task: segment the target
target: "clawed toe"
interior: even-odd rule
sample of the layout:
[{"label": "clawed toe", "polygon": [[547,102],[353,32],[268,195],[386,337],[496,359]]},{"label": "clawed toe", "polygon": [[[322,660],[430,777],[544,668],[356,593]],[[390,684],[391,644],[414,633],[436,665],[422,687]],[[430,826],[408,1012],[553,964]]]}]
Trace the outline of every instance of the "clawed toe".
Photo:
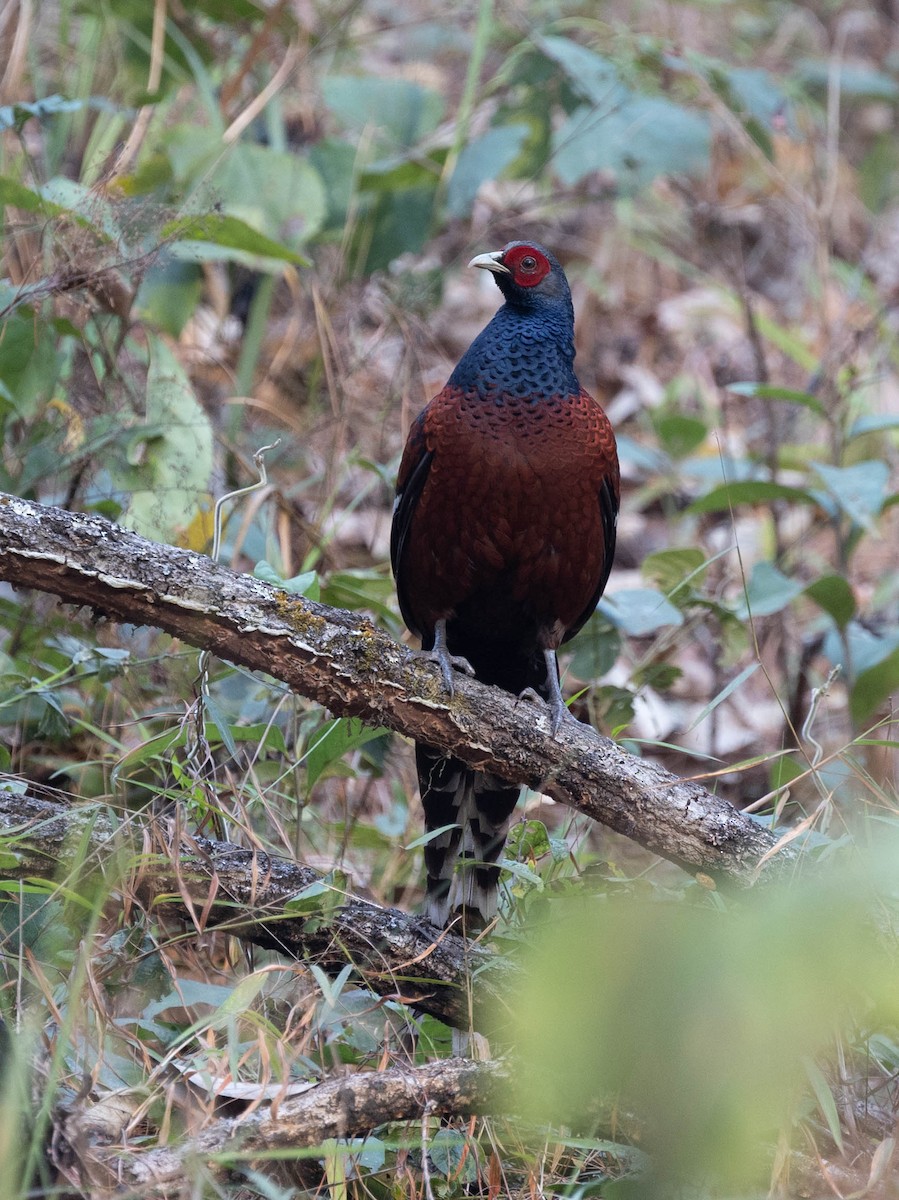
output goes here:
[{"label": "clawed toe", "polygon": [[467,659],[461,656],[451,655],[444,649],[440,650],[436,649],[422,653],[425,661],[434,663],[440,670],[445,688],[451,696],[454,692],[453,670],[458,671],[474,677],[474,669]]},{"label": "clawed toe", "polygon": [[446,638],[446,620],[436,622],[434,644],[431,650],[423,652],[423,656],[426,661],[433,662],[439,667],[446,691],[452,696],[454,692],[453,670],[473,676],[476,674],[472,665],[465,657],[451,654],[448,649]]}]

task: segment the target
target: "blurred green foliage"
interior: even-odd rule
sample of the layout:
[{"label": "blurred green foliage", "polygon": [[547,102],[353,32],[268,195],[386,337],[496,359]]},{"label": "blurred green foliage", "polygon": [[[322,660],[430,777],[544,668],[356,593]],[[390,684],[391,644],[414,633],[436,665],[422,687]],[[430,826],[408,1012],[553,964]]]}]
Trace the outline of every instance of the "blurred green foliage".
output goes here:
[{"label": "blurred green foliage", "polygon": [[[792,1141],[794,1121],[823,1121],[841,1138],[833,1097],[816,1062],[832,1061],[838,1043],[862,1070],[866,1038],[874,1024],[894,1041],[899,1033],[899,995],[895,954],[897,829],[878,853],[851,864],[830,860],[827,873],[812,873],[788,886],[771,886],[742,900],[685,902],[658,895],[601,896],[557,902],[529,932],[524,956],[528,984],[515,1001],[517,1102],[530,1118],[582,1128],[593,1113],[612,1105],[641,1115],[641,1145],[653,1165],[649,1175],[628,1194],[657,1197],[680,1195],[686,1186],[717,1197],[767,1189],[779,1144]],[[877,912],[888,934],[883,942],[871,917]]]}]

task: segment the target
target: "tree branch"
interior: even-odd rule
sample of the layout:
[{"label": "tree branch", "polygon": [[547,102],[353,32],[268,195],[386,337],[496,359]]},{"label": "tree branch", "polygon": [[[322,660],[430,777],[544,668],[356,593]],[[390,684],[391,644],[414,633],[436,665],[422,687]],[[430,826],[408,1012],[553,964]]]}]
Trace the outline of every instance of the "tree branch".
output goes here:
[{"label": "tree branch", "polygon": [[[553,739],[546,710],[459,675],[454,697],[445,695],[437,670],[379,630],[365,617],[294,597],[247,575],[238,575],[202,555],[154,543],[95,515],[76,514],[0,494],[0,580],[57,594],[68,603],[88,606],[122,622],[152,625],[234,663],[266,672],[334,712],[393,729],[514,782],[521,782],[583,812],[687,870],[746,887],[754,882],[760,861],[777,845],[773,835],[694,781],[686,781],[627,752],[586,726],[568,722]],[[769,861],[780,867],[794,859],[788,846]]]},{"label": "tree branch", "polygon": [[120,1146],[98,1146],[96,1137],[110,1138],[105,1128],[91,1121],[90,1109],[66,1131],[75,1145],[89,1143],[82,1153],[92,1175],[98,1175],[97,1168],[120,1185],[156,1186],[185,1178],[185,1173],[204,1160],[214,1175],[224,1175],[237,1157],[244,1161],[266,1152],[315,1147],[331,1139],[347,1139],[366,1135],[383,1123],[446,1115],[497,1114],[508,1110],[510,1081],[507,1070],[495,1062],[477,1063],[460,1059],[448,1059],[429,1064],[342,1075],[312,1086],[308,1091],[268,1104],[245,1116],[219,1119],[181,1146],[152,1148],[143,1153],[123,1152]]},{"label": "tree branch", "polygon": [[312,959],[335,974],[350,961],[366,986],[378,995],[415,1006],[458,1028],[497,1028],[518,972],[510,962],[457,934],[437,931],[423,919],[335,891],[325,894],[321,908],[295,915],[286,905],[291,899],[322,878],[320,873],[294,862],[213,839],[188,835],[174,822],[159,820],[137,828],[116,822],[105,806],[68,805],[21,790],[22,782],[0,774],[0,840],[16,861],[3,861],[3,878],[61,880],[67,874],[102,876],[110,890],[157,913],[194,924],[198,931],[217,926],[264,948],[299,959]]}]

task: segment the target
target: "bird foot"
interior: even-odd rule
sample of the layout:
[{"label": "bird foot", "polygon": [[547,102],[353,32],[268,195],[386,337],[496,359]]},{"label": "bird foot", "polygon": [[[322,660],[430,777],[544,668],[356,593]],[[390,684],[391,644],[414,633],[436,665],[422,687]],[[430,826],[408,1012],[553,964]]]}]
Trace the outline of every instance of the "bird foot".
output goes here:
[{"label": "bird foot", "polygon": [[456,670],[471,676],[475,676],[475,670],[467,659],[462,656],[449,654],[446,642],[446,621],[438,621],[435,630],[434,646],[431,650],[423,652],[422,657],[427,661],[435,663],[440,669],[445,688],[451,697],[454,693],[453,671]]},{"label": "bird foot", "polygon": [[439,667],[446,690],[450,695],[454,694],[453,670],[458,671],[474,677],[474,667],[462,656],[451,655],[445,648],[439,650],[436,648],[430,651],[423,652],[422,656],[424,660],[435,664]]}]

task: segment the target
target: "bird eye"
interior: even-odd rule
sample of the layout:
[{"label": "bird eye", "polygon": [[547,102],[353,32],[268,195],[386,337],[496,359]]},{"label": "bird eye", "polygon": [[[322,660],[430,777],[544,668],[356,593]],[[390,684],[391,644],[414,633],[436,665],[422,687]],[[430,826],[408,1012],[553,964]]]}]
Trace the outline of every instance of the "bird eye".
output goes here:
[{"label": "bird eye", "polygon": [[536,258],[530,255],[526,255],[521,260],[520,265],[523,270],[528,272],[532,271],[536,268],[537,264]]}]

